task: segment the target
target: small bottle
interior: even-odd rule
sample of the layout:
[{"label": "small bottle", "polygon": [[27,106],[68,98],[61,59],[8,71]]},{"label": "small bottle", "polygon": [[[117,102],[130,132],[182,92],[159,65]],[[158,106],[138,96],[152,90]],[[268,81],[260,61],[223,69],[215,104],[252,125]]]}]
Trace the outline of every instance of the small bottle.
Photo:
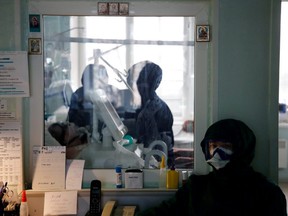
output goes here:
[{"label": "small bottle", "polygon": [[179,183],[179,175],[178,171],[175,170],[175,166],[173,164],[172,166],[168,172],[167,173],[167,189],[178,189]]},{"label": "small bottle", "polygon": [[167,171],[165,162],[165,158],[163,155],[161,161],[160,166],[159,181],[159,188],[166,188],[166,179]]},{"label": "small bottle", "polygon": [[182,186],[187,183],[188,179],[188,172],[186,171],[182,171]]},{"label": "small bottle", "polygon": [[122,171],[121,166],[117,166],[115,170],[116,172],[116,188],[122,188]]},{"label": "small bottle", "polygon": [[28,212],[28,207],[26,195],[26,191],[24,189],[22,192],[22,195],[20,207],[19,216],[28,216],[29,210]]}]

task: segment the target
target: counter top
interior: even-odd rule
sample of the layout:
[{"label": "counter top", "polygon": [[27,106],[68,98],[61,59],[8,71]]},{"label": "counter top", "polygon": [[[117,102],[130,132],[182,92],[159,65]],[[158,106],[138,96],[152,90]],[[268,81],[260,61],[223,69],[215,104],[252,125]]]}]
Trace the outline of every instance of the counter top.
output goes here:
[{"label": "counter top", "polygon": [[[176,189],[170,189],[152,188],[135,189],[119,188],[102,188],[101,191],[106,194],[110,193],[132,193],[139,194],[144,193],[142,194],[153,193],[161,193],[163,194],[168,193],[166,194],[173,193],[174,193],[178,190]],[[34,190],[30,189],[32,190],[26,190],[27,195],[39,195],[43,194],[43,196],[45,192],[54,192],[65,191],[69,191],[69,190]],[[90,193],[90,189],[80,189],[82,190],[77,190],[79,194],[88,194]],[[74,191],[75,190],[71,190],[70,191]]]}]

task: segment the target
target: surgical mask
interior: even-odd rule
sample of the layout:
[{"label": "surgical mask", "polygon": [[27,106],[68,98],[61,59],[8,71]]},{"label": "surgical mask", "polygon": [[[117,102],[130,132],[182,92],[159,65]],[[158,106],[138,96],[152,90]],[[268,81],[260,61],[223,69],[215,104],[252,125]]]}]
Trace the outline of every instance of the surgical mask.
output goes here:
[{"label": "surgical mask", "polygon": [[226,149],[227,148],[225,148],[219,147],[215,148],[210,159],[205,161],[210,164],[214,167],[214,168],[218,170],[219,169],[225,167],[227,163],[229,163],[231,158],[232,152],[233,154],[232,150]]}]

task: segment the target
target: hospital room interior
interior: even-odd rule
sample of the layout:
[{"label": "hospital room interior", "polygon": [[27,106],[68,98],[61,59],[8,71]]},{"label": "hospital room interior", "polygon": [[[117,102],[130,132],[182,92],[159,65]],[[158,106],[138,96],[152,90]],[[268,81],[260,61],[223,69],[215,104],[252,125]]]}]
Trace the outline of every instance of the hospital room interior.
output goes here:
[{"label": "hospital room interior", "polygon": [[[1,180],[18,199],[25,190],[30,216],[59,215],[61,211],[73,215],[85,216],[91,207],[92,182],[97,182],[101,209],[112,200],[119,206],[135,206],[135,211],[144,210],[173,196],[190,174],[205,174],[212,170],[205,161],[200,144],[207,128],[215,121],[226,118],[234,118],[247,122],[257,137],[255,156],[252,167],[280,186],[288,199],[288,78],[288,40],[288,0],[246,0],[242,1],[212,0],[104,1],[84,0],[0,0],[0,122]],[[169,170],[177,170],[177,186],[160,188],[159,177],[162,164]],[[51,203],[55,202],[57,195],[65,197],[58,206],[51,207]],[[17,77],[6,82],[14,69]],[[72,201],[75,208],[67,208]]]}]

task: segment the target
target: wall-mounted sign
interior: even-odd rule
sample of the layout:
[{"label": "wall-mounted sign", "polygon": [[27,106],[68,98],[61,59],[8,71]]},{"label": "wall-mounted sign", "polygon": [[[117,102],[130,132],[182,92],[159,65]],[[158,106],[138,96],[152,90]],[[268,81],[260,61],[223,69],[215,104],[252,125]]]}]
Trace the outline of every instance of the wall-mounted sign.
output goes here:
[{"label": "wall-mounted sign", "polygon": [[18,187],[18,189],[23,189],[22,180],[23,167],[22,165],[23,145],[21,131],[21,126],[20,122],[10,122],[0,121],[0,160],[1,164],[0,169],[0,179],[4,182],[8,182],[8,185],[13,186],[11,185]]},{"label": "wall-mounted sign", "polygon": [[29,86],[28,65],[28,61],[27,52],[23,51],[0,51],[0,97],[29,97]]}]

